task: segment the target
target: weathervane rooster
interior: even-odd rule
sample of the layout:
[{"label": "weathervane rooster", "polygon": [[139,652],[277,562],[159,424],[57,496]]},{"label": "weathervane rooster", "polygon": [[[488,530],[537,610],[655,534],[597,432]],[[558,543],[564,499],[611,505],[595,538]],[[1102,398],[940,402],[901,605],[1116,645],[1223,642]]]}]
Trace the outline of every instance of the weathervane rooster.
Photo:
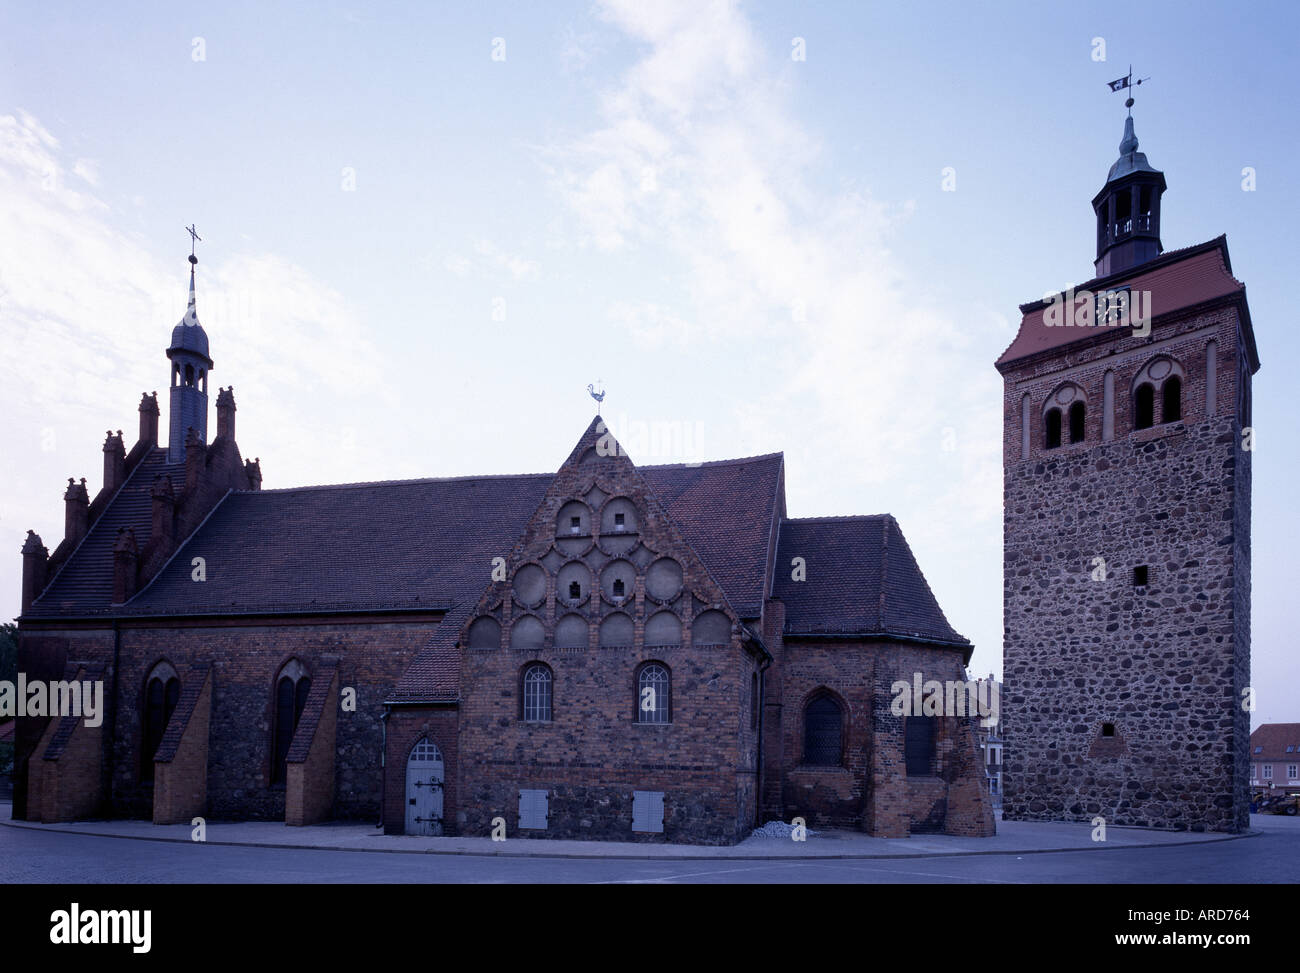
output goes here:
[{"label": "weathervane rooster", "polygon": [[600,404],[602,403],[606,393],[602,384],[602,389],[598,392],[593,384],[588,384],[587,390],[591,396],[597,403],[597,415],[600,415]]}]

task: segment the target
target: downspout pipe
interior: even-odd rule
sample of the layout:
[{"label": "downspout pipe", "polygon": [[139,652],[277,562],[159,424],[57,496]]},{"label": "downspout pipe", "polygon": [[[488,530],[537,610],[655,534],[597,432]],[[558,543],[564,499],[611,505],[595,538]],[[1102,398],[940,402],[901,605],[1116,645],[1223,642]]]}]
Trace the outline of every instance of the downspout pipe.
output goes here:
[{"label": "downspout pipe", "polygon": [[379,830],[384,830],[384,823],[387,801],[387,788],[386,784],[387,776],[386,746],[387,734],[387,724],[392,712],[391,707],[386,704],[380,717],[381,721],[381,750],[380,755],[381,777],[381,797]]},{"label": "downspout pipe", "polygon": [[113,787],[114,783],[116,728],[118,708],[119,675],[122,637],[119,618],[114,617],[113,622],[113,664],[110,684],[109,709],[106,731],[104,770],[105,778],[103,791],[105,817],[112,817],[113,807]]}]

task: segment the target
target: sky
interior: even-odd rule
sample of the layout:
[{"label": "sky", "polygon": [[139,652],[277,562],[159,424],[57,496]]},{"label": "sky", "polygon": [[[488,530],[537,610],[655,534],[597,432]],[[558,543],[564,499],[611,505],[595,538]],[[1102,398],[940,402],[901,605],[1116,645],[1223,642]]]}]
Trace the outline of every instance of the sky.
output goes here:
[{"label": "sky", "polygon": [[1299,349],[1286,297],[1300,197],[1293,75],[1300,8],[1290,3],[747,3],[695,0],[508,3],[116,4],[110,21],[99,4],[7,2],[0,16],[0,438],[8,464],[0,502],[0,616],[18,614],[23,536],[34,528],[52,551],[61,537],[67,476],[101,485],[104,430],[122,428],[134,443],[140,392],[167,389],[166,341],[185,308],[191,223],[198,228],[198,314],[212,342],[212,388],[234,384],[241,452],[261,459],[265,488],[393,478],[554,471],[593,415],[588,382],[606,389],[603,414],[636,463],[693,462],[784,451],[790,516],[894,513],[951,624],[976,644],[971,674],[1001,673],[1001,379],[992,364],[1015,334],[1020,304],[1093,277],[1093,197],[1118,153],[1124,101],[1105,84],[1135,68],[1140,149],[1168,176],[1161,235],[1168,250],[1227,234],[1235,276],[1246,282],[1263,367],[1255,382],[1253,641],[1254,722],[1300,721],[1300,664],[1290,634],[1297,430],[1287,411]]}]

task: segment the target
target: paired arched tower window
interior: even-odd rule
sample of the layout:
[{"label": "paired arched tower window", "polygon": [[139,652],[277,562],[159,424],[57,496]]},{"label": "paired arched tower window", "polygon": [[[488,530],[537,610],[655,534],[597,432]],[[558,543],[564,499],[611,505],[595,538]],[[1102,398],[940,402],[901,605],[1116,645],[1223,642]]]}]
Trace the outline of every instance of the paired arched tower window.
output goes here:
[{"label": "paired arched tower window", "polygon": [[[1162,355],[1155,358],[1142,367],[1132,384],[1133,428],[1139,430],[1151,428],[1159,422],[1163,424],[1182,420],[1183,415],[1182,396],[1185,374],[1181,366],[1171,358]],[[1157,416],[1157,403],[1160,411]]]},{"label": "paired arched tower window", "polygon": [[1058,387],[1047,400],[1044,406],[1045,449],[1057,448],[1067,441],[1071,444],[1081,442],[1085,439],[1086,411],[1086,399],[1083,389],[1076,384],[1067,382]]},{"label": "paired arched tower window", "polygon": [[285,663],[276,679],[274,691],[274,707],[271,780],[272,784],[281,783],[286,779],[287,755],[307,700],[311,685],[311,679],[302,663],[295,659]]},{"label": "paired arched tower window", "polygon": [[150,781],[154,780],[154,759],[167,726],[179,700],[180,690],[180,681],[175,669],[167,661],[160,661],[151,671],[146,681],[143,700],[141,762],[141,781]]},{"label": "paired arched tower window", "polygon": [[[1186,380],[1185,371],[1178,362],[1166,355],[1159,355],[1147,362],[1134,378],[1130,390],[1132,429],[1139,430],[1183,420],[1184,415],[1183,396]],[[1042,407],[1044,449],[1051,449],[1085,441],[1087,434],[1087,400],[1082,388],[1073,382],[1065,382],[1046,398]],[[1103,441],[1113,440],[1115,433],[1114,414],[1115,372],[1108,369],[1103,376],[1103,395],[1101,437]],[[1207,415],[1213,415],[1216,372],[1216,345],[1212,341],[1207,350]],[[1029,459],[1029,398],[1027,394],[1021,398],[1021,459]]]}]

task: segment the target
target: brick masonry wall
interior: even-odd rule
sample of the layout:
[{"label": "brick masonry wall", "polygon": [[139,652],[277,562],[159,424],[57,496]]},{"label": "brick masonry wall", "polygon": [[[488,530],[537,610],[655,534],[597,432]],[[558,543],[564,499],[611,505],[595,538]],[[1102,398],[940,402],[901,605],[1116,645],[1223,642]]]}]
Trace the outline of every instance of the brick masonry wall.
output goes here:
[{"label": "brick masonry wall", "polygon": [[[504,816],[512,837],[516,835],[519,788],[550,790],[550,829],[520,836],[685,841],[708,844],[735,842],[753,823],[753,811],[745,813],[737,798],[751,799],[737,770],[736,719],[721,715],[741,711],[743,651],[734,646],[703,648],[668,647],[526,652],[472,650],[461,676],[469,687],[461,706],[460,796],[455,821],[460,835],[487,835],[494,817]],[[663,726],[636,723],[635,670],[644,657],[664,662],[672,674],[672,722]],[[519,717],[519,667],[536,659],[547,663],[554,673],[554,720],[549,723],[525,723]],[[640,836],[632,834],[631,797],[633,789],[665,792],[664,835]]]},{"label": "brick masonry wall", "polygon": [[[780,694],[782,721],[780,750],[773,754],[769,770],[781,783],[781,818],[804,817],[810,827],[854,828],[879,836],[900,837],[922,829],[977,836],[994,834],[993,816],[985,800],[972,719],[956,717],[940,717],[933,776],[908,778],[904,758],[905,718],[892,714],[893,683],[903,681],[912,684],[915,673],[922,672],[922,680],[966,682],[961,650],[881,642],[802,641],[785,639],[782,646]],[[844,761],[840,767],[808,766],[804,761],[805,709],[809,701],[828,689],[844,710]]]},{"label": "brick masonry wall", "polygon": [[383,827],[386,834],[404,834],[406,806],[406,765],[411,752],[417,742],[426,737],[440,749],[444,762],[444,781],[443,834],[459,835],[457,808],[460,779],[458,772],[459,760],[459,711],[454,703],[436,706],[398,707],[393,709],[387,723],[385,758],[383,776],[384,797],[383,806]]},{"label": "brick masonry wall", "polygon": [[[68,662],[112,662],[112,632],[66,628],[31,631],[19,628],[18,671],[26,674],[28,679],[46,681],[62,679]],[[18,821],[28,816],[33,820],[39,820],[38,801],[28,810],[28,792],[32,754],[39,753],[38,744],[50,723],[49,718],[26,718],[16,719],[13,817]],[[107,708],[110,694],[109,674],[105,674],[104,700]],[[106,780],[97,787],[97,793],[103,795]],[[105,728],[110,717],[106,713]]]},{"label": "brick masonry wall", "polygon": [[[1099,814],[1112,824],[1234,831],[1246,826],[1246,756],[1248,717],[1238,704],[1249,679],[1249,453],[1242,450],[1236,408],[1241,350],[1236,308],[1222,307],[1157,323],[1148,340],[1127,336],[1024,365],[1005,374],[1004,431],[1005,818],[1086,821]],[[1170,356],[1185,369],[1182,421],[1164,424],[1157,393],[1155,428],[1134,431],[1131,384],[1141,368],[1158,353]],[[1084,387],[1087,403],[1086,441],[1049,450],[1044,447],[1042,404],[1065,378]],[[1102,382],[1106,370],[1115,372],[1114,440],[1102,441]],[[1214,416],[1206,404],[1206,347],[1211,338],[1218,344]],[[1031,396],[1031,454],[1021,461],[1021,396]],[[1151,576],[1144,590],[1133,585],[1133,567],[1147,564]],[[1106,559],[1106,581],[1093,581],[1094,556]],[[1102,723],[1114,723],[1117,738],[1102,738]]]},{"label": "brick masonry wall", "polygon": [[357,712],[337,711],[334,817],[341,819],[379,821],[382,773],[376,755],[382,751],[382,701],[436,626],[434,622],[381,622],[360,620],[352,623],[220,625],[135,628],[124,629],[119,694],[120,706],[115,748],[114,815],[151,818],[154,788],[140,782],[140,740],[144,686],[149,673],[158,662],[166,659],[184,677],[190,664],[212,662],[212,699],[208,746],[208,813],[215,819],[284,820],[286,787],[270,785],[274,682],[285,662],[296,657],[314,677],[326,657],[338,658],[339,686],[357,689]]},{"label": "brick masonry wall", "polygon": [[[758,655],[742,646],[740,622],[694,552],[685,544],[638,472],[625,457],[599,454],[591,429],[559,472],[507,562],[507,581],[488,586],[476,614],[498,620],[505,634],[499,648],[461,648],[460,772],[455,825],[460,834],[488,835],[493,818],[504,816],[511,836],[732,844],[749,832],[756,819],[757,734],[750,719],[751,678],[758,670]],[[637,723],[637,670],[651,659],[667,666],[671,674],[670,724]],[[523,722],[520,698],[523,666],[543,661],[553,672],[553,721],[546,723]],[[644,836],[632,832],[632,790],[664,791],[664,833]],[[519,789],[543,789],[549,791],[549,825],[546,831],[518,831]],[[673,558],[681,567],[682,583],[676,595],[655,600],[647,590],[647,565],[660,558]],[[578,604],[566,604],[557,589],[557,571],[580,559],[597,583]],[[695,644],[693,620],[708,610],[725,612],[732,632],[725,643]],[[680,644],[645,645],[646,619],[664,610],[678,617],[682,633]],[[590,625],[587,646],[557,649],[554,636],[557,620],[565,614],[580,614]],[[604,569],[624,558],[635,566],[625,600],[616,603],[601,586]],[[621,611],[632,618],[631,644],[601,646],[600,622]],[[544,635],[540,647],[515,648],[511,626],[524,613],[537,617]],[[578,536],[556,529],[560,510],[576,499],[586,504],[585,530]],[[541,569],[532,597],[514,588],[515,572],[529,564]],[[626,503],[627,531],[615,532],[601,521],[612,503]]]}]

